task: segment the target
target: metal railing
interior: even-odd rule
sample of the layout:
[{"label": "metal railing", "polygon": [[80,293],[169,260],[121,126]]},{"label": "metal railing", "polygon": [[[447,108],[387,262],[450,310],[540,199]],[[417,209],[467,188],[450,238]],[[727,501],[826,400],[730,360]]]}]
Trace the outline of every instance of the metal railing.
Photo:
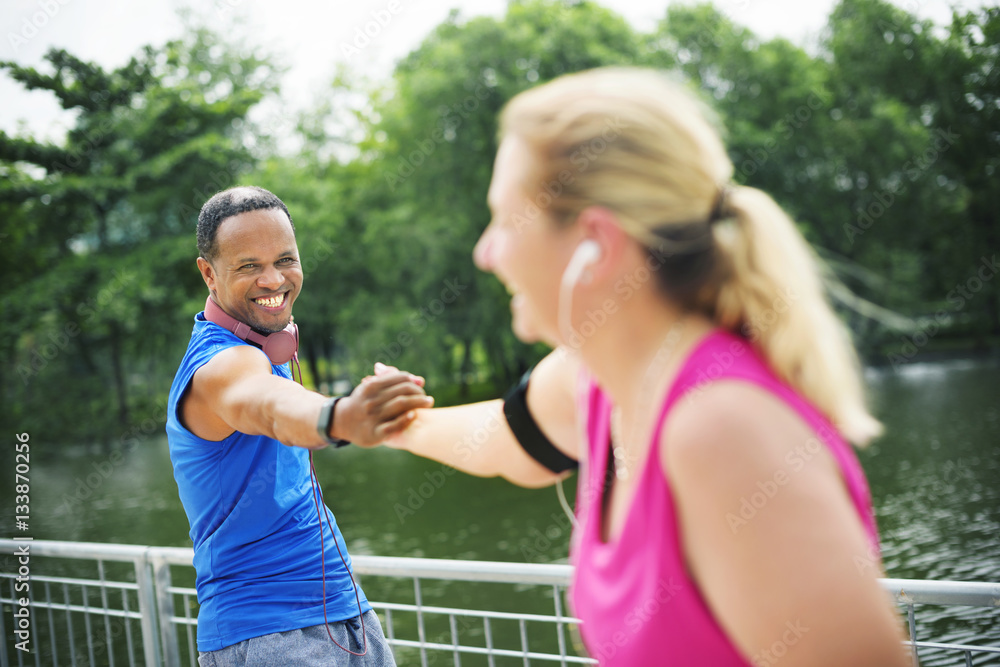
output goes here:
[{"label": "metal railing", "polygon": [[[0,539],[0,554],[10,554],[0,572],[0,660],[0,665],[136,665],[176,667],[186,664],[197,667],[196,629],[196,592],[193,587],[173,585],[171,568],[180,568],[182,577],[193,582],[193,549],[129,545]],[[489,665],[519,663],[595,664],[594,660],[578,654],[574,627],[579,621],[564,612],[563,595],[573,573],[570,565],[511,563],[369,556],[353,556],[355,574],[392,583],[386,586],[365,586],[367,594],[390,595],[395,599],[371,603],[382,617],[384,630],[401,664],[442,664],[441,660],[460,666],[463,656],[485,661]],[[964,663],[972,666],[974,656],[1000,659],[1000,647],[931,641],[916,637],[916,605],[1000,608],[1000,583],[984,583],[882,579],[882,583],[906,612],[914,663],[942,650],[964,657]],[[551,614],[477,609],[450,604],[430,604],[442,591],[427,581],[469,582],[469,586],[513,586],[535,609],[551,603]],[[96,561],[96,577],[83,577],[71,566],[60,573],[55,559]],[[26,606],[30,609],[27,635],[16,635],[26,616],[17,612]],[[28,636],[27,652],[16,647],[19,637]],[[26,548],[27,571],[20,568]],[[46,569],[35,558],[46,558]]]}]

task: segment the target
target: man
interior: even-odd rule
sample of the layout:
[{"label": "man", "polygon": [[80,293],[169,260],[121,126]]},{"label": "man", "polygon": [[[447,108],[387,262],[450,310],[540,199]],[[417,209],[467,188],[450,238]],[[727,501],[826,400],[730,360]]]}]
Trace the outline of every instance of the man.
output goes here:
[{"label": "man", "polygon": [[[266,189],[241,186],[214,195],[203,207],[198,218],[198,267],[211,295],[205,311],[196,315],[191,341],[169,392],[167,429],[170,453],[181,499],[190,522],[199,602],[198,648],[200,665],[288,664],[301,665],[395,665],[377,617],[353,579],[342,536],[311,480],[311,450],[348,442],[370,447],[409,425],[415,409],[433,404],[422,390],[423,379],[399,371],[363,382],[351,395],[334,400],[306,389],[292,380],[288,359],[297,344],[297,333],[291,325],[292,307],[303,281],[292,221],[285,204]],[[293,342],[283,352],[267,341],[283,337]]]}]

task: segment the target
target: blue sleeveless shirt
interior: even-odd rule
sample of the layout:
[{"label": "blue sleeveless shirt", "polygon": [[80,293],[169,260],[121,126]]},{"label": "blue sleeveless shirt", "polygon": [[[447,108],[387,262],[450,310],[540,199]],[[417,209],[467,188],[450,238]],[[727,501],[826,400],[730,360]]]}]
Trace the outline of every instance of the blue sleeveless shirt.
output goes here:
[{"label": "blue sleeveless shirt", "polygon": [[[235,432],[220,442],[201,439],[182,426],[177,406],[197,370],[225,348],[249,344],[222,327],[207,321],[201,312],[195,318],[191,341],[173,381],[168,400],[167,431],[170,455],[181,501],[190,522],[199,606],[197,638],[198,651],[214,651],[256,636],[317,625],[324,623],[320,526],[310,480],[308,451],[300,447],[287,446],[272,438]],[[332,623],[359,615],[352,582],[333,542],[334,536],[323,520],[325,554],[327,619]],[[350,567],[350,562],[340,530],[333,521],[333,531]],[[272,367],[272,373],[291,380],[288,364]],[[361,612],[372,608],[360,588]]]}]

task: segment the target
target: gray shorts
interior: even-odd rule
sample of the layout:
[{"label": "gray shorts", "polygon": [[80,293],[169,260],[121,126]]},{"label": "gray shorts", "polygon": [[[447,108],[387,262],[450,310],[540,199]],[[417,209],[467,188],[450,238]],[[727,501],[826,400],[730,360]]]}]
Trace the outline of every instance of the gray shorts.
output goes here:
[{"label": "gray shorts", "polygon": [[[384,635],[378,617],[372,609],[364,614],[364,636],[367,640],[367,651],[365,656],[352,655],[331,642],[325,626],[321,624],[305,628],[255,637],[216,651],[199,653],[199,667],[267,667],[276,666],[395,667],[396,663]],[[347,620],[329,624],[330,633],[341,646],[356,653],[363,652],[362,624],[359,616]]]}]

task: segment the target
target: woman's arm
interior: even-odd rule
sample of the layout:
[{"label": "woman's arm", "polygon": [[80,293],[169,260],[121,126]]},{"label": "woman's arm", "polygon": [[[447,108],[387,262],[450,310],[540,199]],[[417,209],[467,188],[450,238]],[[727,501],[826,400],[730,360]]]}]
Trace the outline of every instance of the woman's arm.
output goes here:
[{"label": "woman's arm", "polygon": [[[406,450],[423,457],[430,458],[471,474],[486,477],[499,475],[520,486],[538,487],[552,484],[563,475],[554,473],[540,464],[526,452],[516,440],[504,417],[502,399],[459,406],[418,410],[416,418],[407,429],[385,442],[388,446]],[[579,459],[576,426],[575,388],[580,363],[572,356],[557,349],[544,358],[532,372],[527,394],[528,408],[542,432],[561,452],[574,459]]]},{"label": "woman's arm", "polygon": [[710,608],[734,643],[753,664],[768,664],[767,658],[781,656],[782,666],[809,665],[900,666],[908,665],[900,624],[890,600],[877,581],[880,569],[871,566],[873,556],[867,536],[831,454],[826,449],[807,446],[814,434],[796,413],[764,390],[739,382],[714,382],[694,400],[680,403],[661,435],[661,463],[675,493],[686,562]]}]

